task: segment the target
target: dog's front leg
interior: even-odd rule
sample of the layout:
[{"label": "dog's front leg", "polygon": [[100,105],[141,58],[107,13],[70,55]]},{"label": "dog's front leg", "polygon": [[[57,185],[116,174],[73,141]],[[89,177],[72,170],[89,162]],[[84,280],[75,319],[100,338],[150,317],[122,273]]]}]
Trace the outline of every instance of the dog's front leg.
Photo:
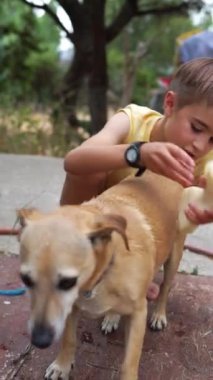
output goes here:
[{"label": "dog's front leg", "polygon": [[70,373],[71,369],[73,369],[74,365],[76,342],[77,319],[78,311],[74,306],[72,313],[68,316],[63,334],[62,338],[60,351],[55,360],[47,369],[45,375],[45,380],[68,380]]},{"label": "dog's front leg", "polygon": [[153,330],[161,330],[167,326],[166,309],[167,302],[168,296],[173,279],[178,269],[179,264],[182,257],[185,238],[185,234],[177,233],[170,258],[164,265],[164,278],[162,286],[161,284],[160,292],[155,309],[151,318],[150,323],[150,328]]},{"label": "dog's front leg", "polygon": [[125,356],[121,372],[121,380],[138,380],[138,372],[141,353],[143,345],[145,331],[146,327],[147,313],[147,302],[145,298],[140,305],[134,313],[128,317],[126,317],[126,339]]}]

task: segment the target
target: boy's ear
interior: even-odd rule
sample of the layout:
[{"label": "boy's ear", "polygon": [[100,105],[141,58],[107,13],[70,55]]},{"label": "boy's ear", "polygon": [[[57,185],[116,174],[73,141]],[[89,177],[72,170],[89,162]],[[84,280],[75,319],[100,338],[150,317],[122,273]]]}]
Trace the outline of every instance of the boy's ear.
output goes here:
[{"label": "boy's ear", "polygon": [[174,91],[169,91],[165,94],[164,101],[164,112],[165,116],[170,116],[172,113],[174,109],[176,100],[176,95]]}]

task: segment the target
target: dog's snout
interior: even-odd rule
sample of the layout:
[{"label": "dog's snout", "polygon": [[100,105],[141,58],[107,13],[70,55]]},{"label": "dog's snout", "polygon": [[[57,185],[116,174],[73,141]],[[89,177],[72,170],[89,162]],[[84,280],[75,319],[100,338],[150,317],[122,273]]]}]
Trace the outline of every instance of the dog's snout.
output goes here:
[{"label": "dog's snout", "polygon": [[54,329],[51,327],[39,324],[37,324],[33,329],[31,337],[31,343],[37,347],[43,349],[41,348],[46,348],[50,346],[52,344],[54,336]]}]

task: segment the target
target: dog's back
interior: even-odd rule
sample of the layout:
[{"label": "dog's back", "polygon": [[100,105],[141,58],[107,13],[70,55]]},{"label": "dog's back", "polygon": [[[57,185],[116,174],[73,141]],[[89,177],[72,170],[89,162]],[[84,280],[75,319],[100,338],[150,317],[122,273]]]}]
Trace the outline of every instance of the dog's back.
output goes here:
[{"label": "dog's back", "polygon": [[180,200],[183,189],[181,185],[165,177],[158,175],[147,170],[142,177],[128,178],[101,194],[97,199],[103,205],[103,209],[107,208],[126,217],[127,221],[127,233],[129,228],[131,228],[131,234],[139,234],[143,235],[143,225],[128,226],[128,223],[134,222],[125,214],[130,212],[124,206],[131,206],[132,212],[139,211],[151,229],[155,244],[157,253],[156,262],[156,268],[160,266],[165,260],[165,255],[168,256],[170,252],[175,237],[179,205]]}]

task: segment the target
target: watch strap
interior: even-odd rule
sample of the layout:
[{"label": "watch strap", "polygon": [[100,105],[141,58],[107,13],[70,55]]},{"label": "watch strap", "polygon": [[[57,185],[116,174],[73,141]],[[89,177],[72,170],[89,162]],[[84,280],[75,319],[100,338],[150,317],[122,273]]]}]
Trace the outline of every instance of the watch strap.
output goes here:
[{"label": "watch strap", "polygon": [[[140,176],[145,172],[146,168],[145,166],[140,166],[135,174],[135,177],[139,177]],[[137,141],[132,144],[134,144],[138,147],[140,148],[140,147],[146,143],[146,141]]]},{"label": "watch strap", "polygon": [[135,177],[139,177],[140,176],[145,172],[146,168],[145,165],[144,167],[140,167],[135,174]]}]

